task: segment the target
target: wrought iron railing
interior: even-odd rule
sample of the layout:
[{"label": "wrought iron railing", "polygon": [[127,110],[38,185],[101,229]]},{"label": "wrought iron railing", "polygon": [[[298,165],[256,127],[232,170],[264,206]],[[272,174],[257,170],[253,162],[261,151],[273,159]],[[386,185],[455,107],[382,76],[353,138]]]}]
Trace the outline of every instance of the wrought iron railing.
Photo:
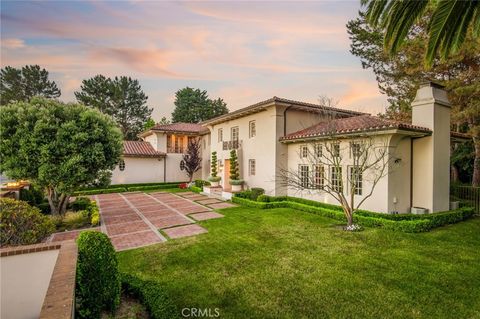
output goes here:
[{"label": "wrought iron railing", "polygon": [[184,148],[182,147],[168,147],[167,149],[167,153],[184,153]]},{"label": "wrought iron railing", "polygon": [[457,185],[451,185],[450,190],[450,196],[452,201],[460,201],[462,206],[469,206],[474,207],[477,214],[480,214],[480,187],[465,186]]},{"label": "wrought iron railing", "polygon": [[234,140],[230,141],[223,141],[223,150],[227,150],[238,149],[241,147],[241,141],[237,140]]}]

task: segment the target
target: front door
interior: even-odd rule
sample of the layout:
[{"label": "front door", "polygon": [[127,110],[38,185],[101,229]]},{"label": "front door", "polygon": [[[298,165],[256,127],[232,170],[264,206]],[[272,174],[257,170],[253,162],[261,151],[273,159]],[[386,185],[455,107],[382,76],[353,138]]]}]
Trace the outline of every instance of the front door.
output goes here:
[{"label": "front door", "polygon": [[231,186],[229,181],[230,179],[230,159],[225,159],[223,170],[223,188],[224,190],[229,189],[231,189]]}]

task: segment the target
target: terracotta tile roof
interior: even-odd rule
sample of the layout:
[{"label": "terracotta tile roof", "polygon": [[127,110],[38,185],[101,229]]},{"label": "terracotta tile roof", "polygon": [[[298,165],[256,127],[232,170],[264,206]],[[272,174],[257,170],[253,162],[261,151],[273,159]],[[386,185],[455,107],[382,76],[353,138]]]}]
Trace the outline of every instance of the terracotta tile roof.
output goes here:
[{"label": "terracotta tile roof", "polygon": [[471,140],[473,137],[470,135],[466,133],[454,132],[453,130],[451,133],[451,137],[458,139],[465,140]]},{"label": "terracotta tile roof", "polygon": [[187,123],[180,122],[176,123],[169,124],[163,125],[157,124],[150,130],[161,131],[173,132],[190,133],[194,133],[199,134],[204,133],[210,131],[204,126],[199,124],[193,123]]},{"label": "terracotta tile roof", "polygon": [[145,141],[124,141],[124,146],[123,155],[125,156],[148,157],[162,157],[166,155],[166,154],[162,152],[156,151],[150,143]]},{"label": "terracotta tile roof", "polygon": [[321,122],[315,125],[299,131],[289,134],[280,139],[284,141],[324,136],[332,134],[350,134],[369,131],[379,131],[397,129],[419,132],[431,133],[431,131],[427,128],[405,123],[382,119],[371,115],[362,115],[360,116],[336,119],[323,122]]},{"label": "terracotta tile roof", "polygon": [[274,102],[286,104],[309,111],[316,112],[323,111],[327,111],[334,112],[340,115],[347,116],[352,116],[365,115],[366,113],[359,112],[340,108],[328,107],[323,105],[287,99],[275,96],[274,97],[234,111],[202,122],[204,124],[211,124],[220,123],[227,120],[244,116],[253,113],[262,111],[265,107]]}]

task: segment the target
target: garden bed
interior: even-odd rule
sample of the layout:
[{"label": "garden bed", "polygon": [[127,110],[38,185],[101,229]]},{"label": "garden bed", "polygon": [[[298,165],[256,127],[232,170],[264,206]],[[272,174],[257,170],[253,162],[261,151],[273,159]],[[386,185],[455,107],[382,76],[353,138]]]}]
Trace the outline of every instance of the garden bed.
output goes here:
[{"label": "garden bed", "polygon": [[[366,227],[381,227],[390,230],[410,233],[427,232],[434,228],[459,222],[468,219],[474,215],[474,209],[469,207],[465,207],[455,210],[430,214],[421,215],[407,214],[384,214],[362,210],[358,210],[354,215],[354,222]],[[280,196],[276,197],[264,195],[260,195],[256,201],[237,195],[231,200],[235,203],[245,206],[263,209],[280,208],[291,208],[306,212],[312,213],[342,221],[346,221],[342,208],[338,206],[300,198],[285,196]]]}]

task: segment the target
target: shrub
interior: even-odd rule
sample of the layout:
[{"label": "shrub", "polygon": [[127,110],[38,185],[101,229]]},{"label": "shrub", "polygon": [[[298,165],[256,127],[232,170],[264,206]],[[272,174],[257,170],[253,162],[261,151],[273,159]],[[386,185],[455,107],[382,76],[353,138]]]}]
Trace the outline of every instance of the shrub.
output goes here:
[{"label": "shrub", "polygon": [[86,210],[91,206],[91,200],[87,197],[77,197],[74,202],[73,202],[69,205],[71,210],[75,211]]},{"label": "shrub", "polygon": [[192,186],[191,185],[190,190],[196,193],[201,193],[203,190],[203,188],[200,188],[196,186]]},{"label": "shrub", "polygon": [[117,307],[119,303],[121,290],[117,259],[114,249],[107,235],[96,231],[83,231],[79,236],[77,240],[78,248],[78,256],[76,280],[76,286],[77,308],[79,317],[84,318],[100,318],[101,310],[108,310],[113,312]]},{"label": "shrub", "polygon": [[90,216],[91,220],[90,221],[92,226],[96,226],[100,224],[100,215],[98,207],[95,201],[93,201],[91,202],[90,211]]},{"label": "shrub", "polygon": [[118,187],[114,188],[98,189],[87,190],[83,190],[75,192],[72,194],[75,196],[91,195],[100,194],[114,193],[121,192],[125,192],[128,190],[124,187]]},{"label": "shrub", "polygon": [[262,196],[265,192],[266,191],[262,188],[251,188],[251,194],[250,199],[256,201],[261,194]]},{"label": "shrub", "polygon": [[47,202],[43,202],[37,205],[37,207],[41,212],[43,214],[47,215],[51,214],[51,209],[50,205],[47,200]]},{"label": "shrub", "polygon": [[39,209],[31,206],[27,203],[23,201],[19,201],[8,198],[0,198],[0,217],[1,221],[0,230],[0,246],[15,245],[24,245],[38,243],[52,233],[55,229],[54,222],[47,216],[41,214]]},{"label": "shrub", "polygon": [[209,181],[201,180],[195,180],[195,186],[199,188],[203,188],[203,186],[210,186],[210,182]]},{"label": "shrub", "polygon": [[81,211],[75,212],[67,212],[63,218],[62,222],[59,228],[59,230],[71,230],[81,228],[90,224],[89,212],[85,210]]},{"label": "shrub", "polygon": [[155,190],[166,189],[175,188],[179,187],[180,184],[178,183],[174,183],[176,184],[163,184],[151,185],[137,186],[127,187],[128,191],[142,191]]},{"label": "shrub", "polygon": [[127,293],[131,294],[141,300],[146,307],[152,319],[162,319],[179,318],[178,311],[177,311],[173,303],[165,292],[165,289],[160,284],[150,280],[144,280],[129,274],[122,273],[121,276],[122,287]]},{"label": "shrub", "polygon": [[24,188],[20,190],[19,197],[20,200],[24,201],[33,206],[35,206],[39,205],[43,201],[45,197],[43,192],[39,189],[36,187],[32,185],[31,184],[28,190]]}]

